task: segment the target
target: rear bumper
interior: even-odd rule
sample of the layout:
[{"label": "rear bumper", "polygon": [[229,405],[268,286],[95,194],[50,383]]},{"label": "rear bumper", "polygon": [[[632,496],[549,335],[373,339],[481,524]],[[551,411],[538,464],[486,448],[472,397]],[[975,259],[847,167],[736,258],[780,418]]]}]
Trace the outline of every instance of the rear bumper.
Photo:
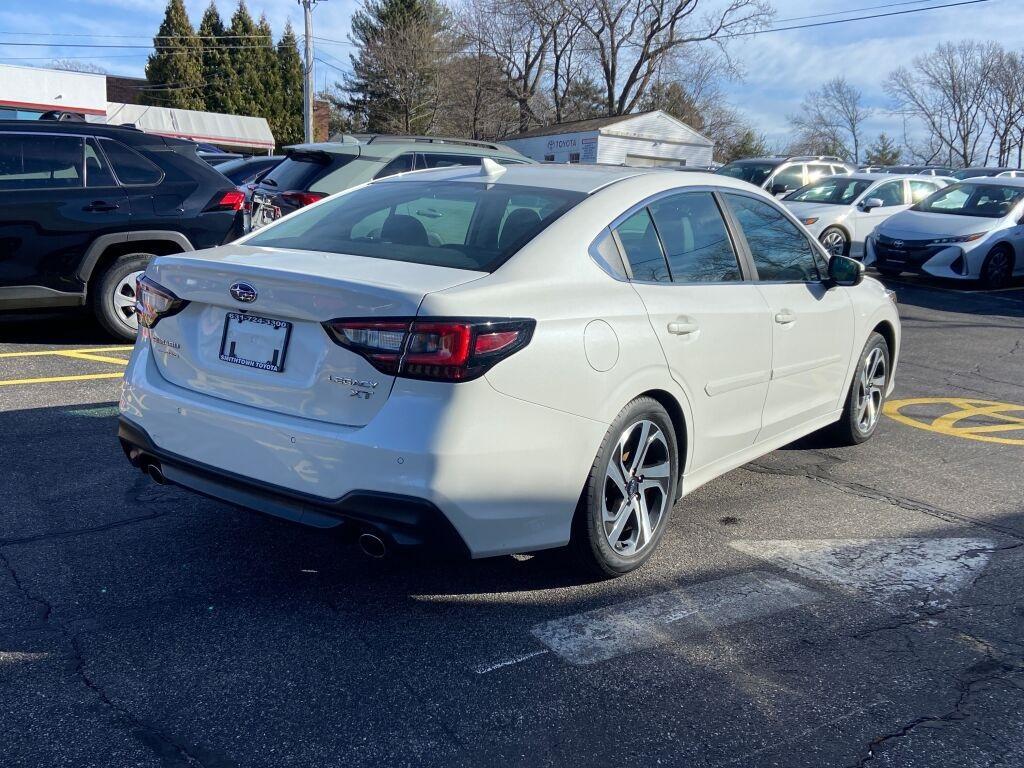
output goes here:
[{"label": "rear bumper", "polygon": [[118,437],[126,456],[133,465],[142,468],[155,463],[168,481],[206,496],[313,527],[330,528],[349,521],[379,530],[397,547],[403,549],[428,549],[432,552],[464,557],[470,555],[467,545],[436,506],[423,499],[364,490],[352,490],[340,499],[326,500],[211,467],[160,449],[140,426],[123,417],[119,421]]},{"label": "rear bumper", "polygon": [[[504,395],[482,379],[455,385],[398,379],[387,401],[365,427],[349,427],[242,405],[176,385],[161,377],[149,342],[140,338],[125,375],[121,400],[121,414],[135,431],[124,436],[128,444],[170,463],[165,475],[172,482],[218,498],[311,525],[328,526],[349,519],[393,528],[397,544],[402,535],[432,545],[452,538],[447,534],[424,533],[424,529],[451,528],[473,558],[556,547],[568,542],[576,504],[607,425]],[[395,521],[399,507],[416,520]]]}]

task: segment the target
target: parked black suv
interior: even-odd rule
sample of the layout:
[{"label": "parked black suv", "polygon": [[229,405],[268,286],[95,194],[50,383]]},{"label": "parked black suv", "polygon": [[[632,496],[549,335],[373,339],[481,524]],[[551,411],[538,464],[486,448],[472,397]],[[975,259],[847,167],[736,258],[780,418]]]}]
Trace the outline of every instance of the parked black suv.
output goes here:
[{"label": "parked black suv", "polygon": [[0,310],[89,305],[103,326],[116,336],[130,341],[136,335],[135,280],[153,256],[212,247],[243,235],[243,195],[227,178],[198,158],[194,143],[143,133],[137,129],[76,122],[1,120],[0,125]]}]

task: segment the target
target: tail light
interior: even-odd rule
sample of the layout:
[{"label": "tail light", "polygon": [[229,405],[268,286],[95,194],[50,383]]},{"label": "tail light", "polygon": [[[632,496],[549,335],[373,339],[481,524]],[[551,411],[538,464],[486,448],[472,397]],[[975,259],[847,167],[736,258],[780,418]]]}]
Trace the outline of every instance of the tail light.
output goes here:
[{"label": "tail light", "polygon": [[161,318],[173,315],[181,311],[190,302],[178,298],[171,291],[144,275],[136,281],[136,312],[140,326],[152,329]]},{"label": "tail light", "polygon": [[321,193],[302,191],[287,191],[281,193],[281,197],[290,204],[294,205],[297,207],[303,207],[312,204],[322,199],[327,196]]},{"label": "tail light", "polygon": [[532,337],[536,321],[528,319],[489,319],[441,318],[421,319],[388,318],[380,320],[336,319],[323,324],[336,343],[362,356],[381,372],[405,378],[455,382],[472,380],[482,375],[495,364],[525,347]]},{"label": "tail light", "polygon": [[211,203],[206,210],[226,210],[237,211],[242,210],[245,200],[245,194],[239,190],[235,189],[224,192]]}]

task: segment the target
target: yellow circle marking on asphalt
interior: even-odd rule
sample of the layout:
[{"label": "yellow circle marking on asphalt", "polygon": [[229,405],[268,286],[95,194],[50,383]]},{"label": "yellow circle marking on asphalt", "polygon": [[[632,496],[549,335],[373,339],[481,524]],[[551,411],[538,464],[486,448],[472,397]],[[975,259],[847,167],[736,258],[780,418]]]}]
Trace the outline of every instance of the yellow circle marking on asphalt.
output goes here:
[{"label": "yellow circle marking on asphalt", "polygon": [[[889,417],[901,423],[921,429],[965,439],[1011,445],[1024,445],[1024,405],[966,398],[912,398],[888,401],[882,411]],[[915,406],[944,406],[949,410],[936,417],[910,414],[903,412]],[[981,418],[985,420],[984,424],[973,423],[964,425],[960,423],[972,418]]]}]

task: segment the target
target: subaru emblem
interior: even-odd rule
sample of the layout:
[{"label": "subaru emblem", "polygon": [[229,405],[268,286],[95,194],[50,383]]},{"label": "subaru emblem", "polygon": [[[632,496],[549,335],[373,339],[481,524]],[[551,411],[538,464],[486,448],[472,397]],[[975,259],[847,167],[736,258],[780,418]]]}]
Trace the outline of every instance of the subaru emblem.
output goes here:
[{"label": "subaru emblem", "polygon": [[231,285],[229,291],[232,297],[236,300],[243,303],[251,303],[255,301],[258,295],[255,287],[248,283],[240,281]]}]

